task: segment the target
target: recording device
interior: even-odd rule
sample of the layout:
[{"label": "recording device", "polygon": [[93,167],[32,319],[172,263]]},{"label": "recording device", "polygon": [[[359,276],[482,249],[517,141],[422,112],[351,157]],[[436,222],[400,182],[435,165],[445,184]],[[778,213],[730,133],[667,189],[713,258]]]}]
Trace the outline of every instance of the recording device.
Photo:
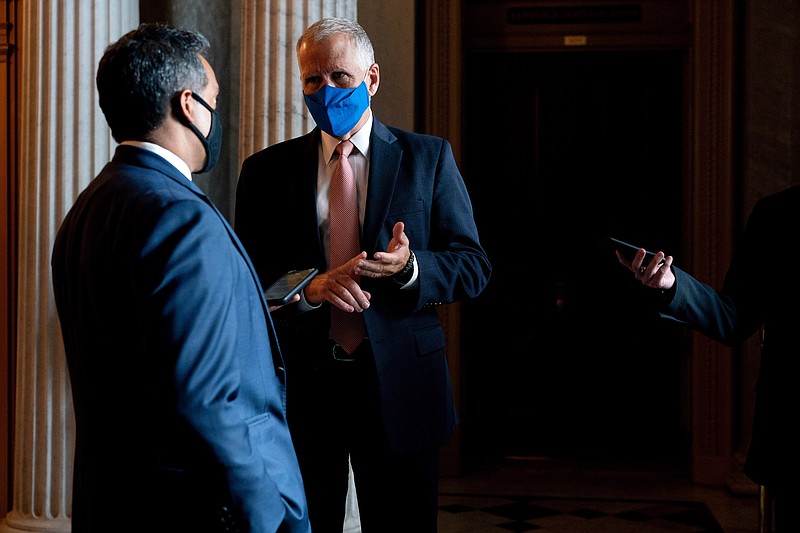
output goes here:
[{"label": "recording device", "polygon": [[291,270],[287,272],[266,289],[265,296],[269,306],[285,305],[309,283],[318,272],[317,268],[307,268],[309,269]]}]

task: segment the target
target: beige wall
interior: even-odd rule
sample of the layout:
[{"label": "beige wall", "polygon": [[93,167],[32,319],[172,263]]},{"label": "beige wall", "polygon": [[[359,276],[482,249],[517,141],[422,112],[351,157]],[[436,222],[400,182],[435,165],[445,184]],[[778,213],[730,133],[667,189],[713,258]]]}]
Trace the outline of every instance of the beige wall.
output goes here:
[{"label": "beige wall", "polygon": [[380,67],[381,75],[381,84],[372,104],[376,117],[382,122],[388,125],[414,131],[415,107],[415,0],[394,0],[390,2],[378,2],[367,0],[359,0],[358,5],[358,21],[370,36],[375,50],[375,58]]}]

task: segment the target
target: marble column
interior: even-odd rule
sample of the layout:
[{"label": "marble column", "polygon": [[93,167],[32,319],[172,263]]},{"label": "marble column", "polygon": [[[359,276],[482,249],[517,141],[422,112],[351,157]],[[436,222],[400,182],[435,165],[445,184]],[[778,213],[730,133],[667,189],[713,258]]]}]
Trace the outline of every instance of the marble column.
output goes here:
[{"label": "marble column", "polygon": [[20,4],[19,57],[20,80],[18,324],[17,330],[15,424],[12,509],[0,526],[0,532],[70,532],[74,421],[69,383],[51,287],[50,257],[55,234],[66,212],[77,196],[112,155],[115,146],[98,104],[94,78],[99,59],[108,44],[138,24],[138,0],[28,0]]},{"label": "marble column", "polygon": [[[321,18],[335,16],[357,20],[357,0],[242,0],[242,29],[241,56],[239,123],[239,167],[245,157],[265,147],[309,132],[315,125],[304,105],[295,51],[296,40],[310,24]],[[351,471],[347,508],[343,531],[348,533],[361,531],[354,485]]]}]

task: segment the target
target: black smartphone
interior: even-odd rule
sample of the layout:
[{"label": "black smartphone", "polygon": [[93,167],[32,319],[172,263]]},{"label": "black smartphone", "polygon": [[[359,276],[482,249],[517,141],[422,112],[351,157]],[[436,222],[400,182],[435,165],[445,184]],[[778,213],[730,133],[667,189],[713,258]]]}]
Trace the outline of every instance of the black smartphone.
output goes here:
[{"label": "black smartphone", "polygon": [[[607,238],[613,250],[619,250],[626,258],[629,262],[633,260],[640,247],[609,236]],[[641,265],[647,265],[655,255],[653,252],[647,251],[644,259]]]},{"label": "black smartphone", "polygon": [[265,293],[265,297],[269,306],[285,305],[309,283],[317,273],[319,269],[313,268],[307,268],[309,269],[293,270],[287,272],[266,289]]}]

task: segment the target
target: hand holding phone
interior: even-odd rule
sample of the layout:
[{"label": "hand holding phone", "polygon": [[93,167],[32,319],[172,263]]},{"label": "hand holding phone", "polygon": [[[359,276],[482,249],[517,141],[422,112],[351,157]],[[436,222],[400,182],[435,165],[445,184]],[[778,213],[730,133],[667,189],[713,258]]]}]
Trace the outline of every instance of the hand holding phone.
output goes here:
[{"label": "hand holding phone", "polygon": [[[640,247],[612,237],[608,237],[613,249],[621,252],[629,262],[633,260]],[[656,254],[648,250],[642,264],[645,265],[649,263]]]},{"label": "hand holding phone", "polygon": [[268,305],[273,306],[278,306],[285,305],[309,283],[318,272],[317,268],[308,268],[310,269],[293,270],[286,272],[265,291],[265,295]]}]

